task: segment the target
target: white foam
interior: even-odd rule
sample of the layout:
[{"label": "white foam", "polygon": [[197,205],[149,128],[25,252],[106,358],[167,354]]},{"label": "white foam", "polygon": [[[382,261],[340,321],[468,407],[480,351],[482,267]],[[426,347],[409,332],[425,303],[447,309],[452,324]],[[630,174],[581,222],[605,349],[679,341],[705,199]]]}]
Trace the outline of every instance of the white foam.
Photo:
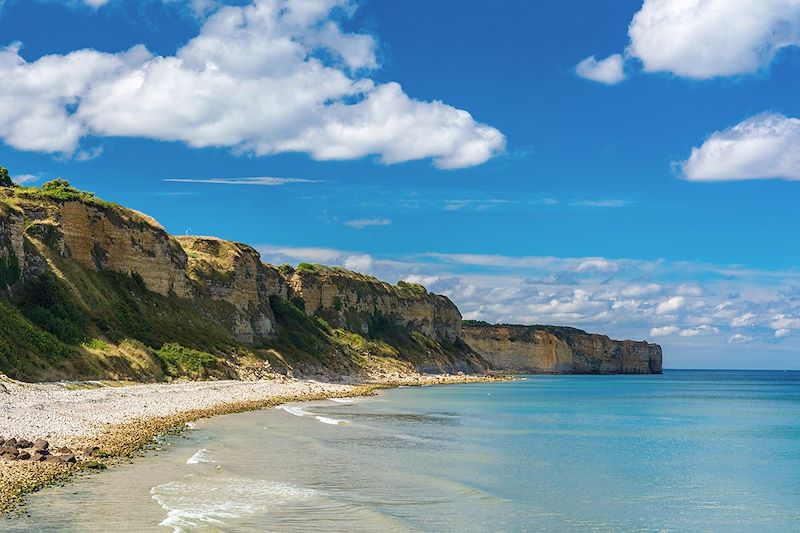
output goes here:
[{"label": "white foam", "polygon": [[195,478],[185,481],[176,481],[151,488],[152,497],[168,514],[160,525],[173,528],[175,533],[199,529],[210,526],[223,526],[227,520],[254,514],[267,512],[270,508],[292,502],[311,498],[317,495],[316,491],[281,483],[264,480],[240,478],[210,479],[206,478]]},{"label": "white foam", "polygon": [[291,414],[295,416],[301,417],[310,414],[302,408],[298,406],[287,405],[277,406],[277,409],[283,410],[286,412]]},{"label": "white foam", "polygon": [[345,420],[330,418],[322,416],[315,416],[315,419],[325,424],[334,425],[346,424],[349,423],[347,420]]},{"label": "white foam", "polygon": [[354,399],[350,398],[331,398],[331,401],[339,403],[348,404],[354,403],[355,401]]},{"label": "white foam", "polygon": [[205,449],[201,449],[186,461],[186,464],[212,463],[214,462],[211,458],[209,450]]}]

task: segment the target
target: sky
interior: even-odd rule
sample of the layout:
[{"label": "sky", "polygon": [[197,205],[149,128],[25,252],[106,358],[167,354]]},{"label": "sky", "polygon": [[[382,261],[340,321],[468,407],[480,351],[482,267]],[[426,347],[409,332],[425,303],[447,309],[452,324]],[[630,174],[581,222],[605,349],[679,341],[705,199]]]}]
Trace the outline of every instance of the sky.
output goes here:
[{"label": "sky", "polygon": [[453,299],[466,318],[492,322],[569,325],[612,336],[657,342],[664,348],[666,368],[800,368],[800,249],[797,245],[800,147],[800,0],[642,0],[594,1],[360,0],[0,0],[0,161],[22,185],[37,185],[56,177],[157,218],[170,233],[211,235],[252,244],[271,263],[313,262],[340,265],[391,281],[412,280]]}]

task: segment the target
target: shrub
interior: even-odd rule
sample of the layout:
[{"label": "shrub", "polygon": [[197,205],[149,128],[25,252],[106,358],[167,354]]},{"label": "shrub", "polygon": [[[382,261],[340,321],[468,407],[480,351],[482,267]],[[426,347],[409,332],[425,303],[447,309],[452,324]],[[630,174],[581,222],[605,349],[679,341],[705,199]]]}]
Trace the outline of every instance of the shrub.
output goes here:
[{"label": "shrub", "polygon": [[4,167],[0,167],[0,187],[14,187],[15,185],[10,176],[8,170]]},{"label": "shrub", "polygon": [[182,346],[176,343],[165,343],[156,353],[170,368],[173,372],[176,370],[180,370],[191,373],[200,373],[215,363],[216,359],[212,354]]}]

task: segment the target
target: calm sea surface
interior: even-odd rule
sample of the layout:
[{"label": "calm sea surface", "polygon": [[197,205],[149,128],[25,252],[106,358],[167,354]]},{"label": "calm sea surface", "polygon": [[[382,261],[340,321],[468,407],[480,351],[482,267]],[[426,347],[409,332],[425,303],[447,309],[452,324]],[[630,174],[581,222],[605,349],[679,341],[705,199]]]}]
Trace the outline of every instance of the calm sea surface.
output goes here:
[{"label": "calm sea surface", "polygon": [[152,531],[355,531],[359,532],[650,531],[800,532],[800,372],[667,371],[664,376],[531,376],[519,382],[390,390],[376,398],[297,405],[200,421],[184,436],[165,440],[162,451],[61,488],[48,489],[30,498],[29,515],[0,521],[0,531]]}]

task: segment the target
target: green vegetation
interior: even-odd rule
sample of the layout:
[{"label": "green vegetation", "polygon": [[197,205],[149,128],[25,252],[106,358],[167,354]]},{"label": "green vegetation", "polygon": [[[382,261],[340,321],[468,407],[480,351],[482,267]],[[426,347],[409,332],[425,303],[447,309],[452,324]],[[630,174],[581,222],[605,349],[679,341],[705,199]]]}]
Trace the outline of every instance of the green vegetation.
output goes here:
[{"label": "green vegetation", "polygon": [[0,290],[12,285],[18,281],[20,277],[20,266],[17,258],[13,250],[8,246],[7,257],[0,257]]},{"label": "green vegetation", "polygon": [[427,289],[423,286],[419,284],[407,282],[400,280],[396,286],[397,292],[400,296],[410,298],[419,298],[423,297],[428,293]]},{"label": "green vegetation", "polygon": [[10,176],[8,170],[4,167],[0,167],[0,187],[16,187]]},{"label": "green vegetation", "polygon": [[333,302],[333,306],[336,311],[341,311],[343,308],[343,303],[341,297],[337,295],[337,296],[334,297]]},{"label": "green vegetation", "polygon": [[319,265],[312,264],[308,263],[300,263],[297,267],[298,271],[306,273],[318,273],[320,270]]},{"label": "green vegetation", "polygon": [[174,376],[179,376],[187,373],[194,376],[202,376],[207,370],[211,369],[216,365],[217,359],[211,354],[202,351],[184,347],[176,343],[166,343],[155,353],[166,365],[168,374]]}]

